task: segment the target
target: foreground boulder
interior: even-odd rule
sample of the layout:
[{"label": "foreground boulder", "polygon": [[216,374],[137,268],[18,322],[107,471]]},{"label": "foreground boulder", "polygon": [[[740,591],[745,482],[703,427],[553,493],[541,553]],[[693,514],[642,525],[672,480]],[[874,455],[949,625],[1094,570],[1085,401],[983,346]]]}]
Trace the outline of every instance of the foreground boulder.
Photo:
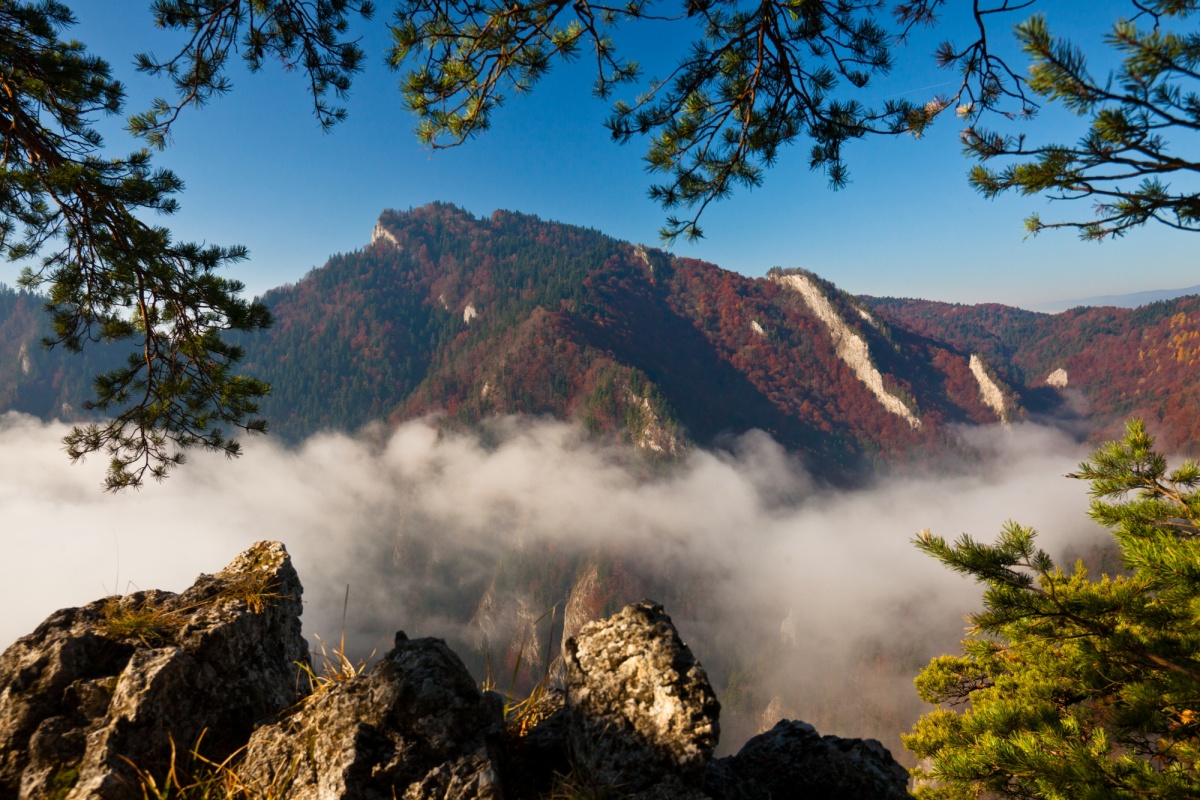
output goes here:
[{"label": "foreground boulder", "polygon": [[707,676],[660,605],[646,601],[629,606],[610,618],[585,625],[564,646],[565,686],[542,687],[507,720],[503,698],[480,690],[459,658],[440,640],[396,637],[395,647],[367,671],[313,678],[299,624],[301,587],[282,544],[260,543],[180,595],[150,591],[58,612],[0,656],[0,799],[142,800],[148,778],[163,792],[174,745],[186,755],[203,736],[202,754],[215,761],[233,757],[209,776],[250,796],[286,800],[517,800],[551,797],[603,797],[640,800],[894,800],[905,797],[906,774],[875,741],[822,736],[803,722],[785,722],[749,741],[733,758],[713,759],[719,731],[719,707]]},{"label": "foreground boulder", "polygon": [[646,601],[628,606],[609,619],[587,624],[566,645],[564,655],[567,671],[566,698],[570,713],[570,742],[574,764],[590,773],[596,782],[637,792],[670,778],[695,787],[702,785],[705,767],[711,758],[719,737],[719,705],[704,671],[660,605]]},{"label": "foreground boulder", "polygon": [[150,590],[57,612],[0,656],[0,798],[141,798],[140,782],[129,762],[152,774],[163,774],[170,760],[172,741],[186,751],[206,732],[204,742],[212,756],[222,758],[245,742],[256,722],[295,703],[297,663],[307,663],[308,651],[299,626],[302,587],[283,545],[259,542],[216,575],[203,575],[182,595]]},{"label": "foreground boulder", "polygon": [[285,796],[294,800],[425,800],[429,798],[503,800],[502,763],[505,734],[503,702],[497,694],[482,694],[460,659],[439,639],[409,640],[400,632],[393,648],[365,674],[321,687],[298,711],[277,723],[260,728],[251,737],[238,773],[242,781],[261,797]]},{"label": "foreground boulder", "polygon": [[906,790],[907,770],[895,762],[889,752],[876,740],[822,736],[808,723],[784,720],[772,729],[749,740],[735,756],[722,759],[711,764],[705,792],[715,800],[852,800],[857,797],[875,800],[902,800],[909,797]]}]

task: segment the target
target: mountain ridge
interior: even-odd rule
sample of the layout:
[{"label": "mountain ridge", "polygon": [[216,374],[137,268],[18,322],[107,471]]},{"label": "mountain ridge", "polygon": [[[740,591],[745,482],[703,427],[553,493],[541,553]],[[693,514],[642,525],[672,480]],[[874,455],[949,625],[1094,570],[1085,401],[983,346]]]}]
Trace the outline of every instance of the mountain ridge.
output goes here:
[{"label": "mountain ridge", "polygon": [[1111,306],[1123,308],[1134,308],[1165,300],[1171,300],[1190,295],[1200,294],[1200,284],[1177,289],[1164,289],[1141,291],[1129,293],[1095,296],[1085,298],[1069,299],[1037,304],[1032,310],[1050,313],[1055,313],[1080,307],[1103,306]]},{"label": "mountain ridge", "polygon": [[[1031,418],[1072,426],[1090,439],[1111,435],[1129,414],[1140,414],[1178,450],[1199,441],[1200,382],[1187,369],[1198,355],[1193,340],[1200,332],[1200,297],[1165,301],[1133,310],[1095,307],[1050,315],[994,304],[968,306],[913,299],[854,297],[809,271],[773,269],[763,278],[746,277],[708,263],[613,239],[598,231],[505,210],[480,218],[449,204],[437,203],[405,211],[383,211],[363,249],[334,256],[300,280],[263,295],[277,322],[264,334],[236,339],[248,351],[244,370],[273,384],[262,411],[282,438],[294,442],[323,429],[354,430],[375,420],[400,421],[437,413],[449,427],[475,426],[494,416],[521,414],[573,420],[599,436],[626,442],[653,457],[673,457],[692,444],[708,447],[751,429],[762,429],[835,479],[861,474],[870,467],[956,446],[954,426],[1004,423]],[[84,363],[37,350],[36,297],[10,292],[0,299],[0,354],[8,357],[0,410],[17,409],[48,417],[77,415],[87,378]],[[1066,385],[1046,383],[1061,372]],[[103,367],[99,354],[86,366]]]}]

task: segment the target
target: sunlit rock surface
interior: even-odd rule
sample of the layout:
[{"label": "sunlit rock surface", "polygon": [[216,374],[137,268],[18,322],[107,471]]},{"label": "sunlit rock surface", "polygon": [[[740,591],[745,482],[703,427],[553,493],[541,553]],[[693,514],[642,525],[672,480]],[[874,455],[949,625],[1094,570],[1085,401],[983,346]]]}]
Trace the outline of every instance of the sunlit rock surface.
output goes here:
[{"label": "sunlit rock surface", "polygon": [[[838,356],[853,372],[856,377],[867,387],[886,410],[906,420],[912,428],[920,428],[921,422],[902,400],[887,390],[883,381],[883,377],[872,361],[867,343],[860,335],[847,325],[814,281],[805,274],[787,274],[775,277],[776,282],[799,293],[813,314],[826,326]],[[859,310],[868,322],[875,323],[869,313]]]},{"label": "sunlit rock surface", "polygon": [[362,676],[335,682],[316,692],[300,709],[279,722],[259,728],[251,737],[238,772],[241,779],[265,797],[283,794],[296,800],[322,800],[401,797],[411,800],[439,798],[503,800],[504,796],[501,777],[504,741],[503,701],[496,695],[482,693],[459,658],[438,638],[409,640],[399,633],[394,648]]},{"label": "sunlit rock surface", "polygon": [[307,663],[308,651],[299,626],[301,585],[283,545],[259,542],[216,575],[203,575],[182,595],[150,590],[56,612],[31,634],[17,641],[0,658],[0,798],[139,798],[143,795],[132,766],[162,775],[169,764],[172,740],[185,750],[202,735],[213,757],[224,757],[245,743],[254,723],[296,702],[297,664]]},{"label": "sunlit rock surface", "polygon": [[704,670],[679,635],[661,606],[646,601],[628,606],[611,618],[585,625],[574,639],[568,641],[565,656],[567,671],[567,702],[573,713],[572,745],[577,757],[583,756],[600,781],[641,790],[670,776],[678,776],[698,785],[719,738],[719,705]]},{"label": "sunlit rock surface", "polygon": [[784,721],[748,742],[736,756],[713,760],[719,732],[719,705],[705,672],[659,604],[643,600],[604,620],[582,624],[565,643],[563,669],[544,674],[565,673],[565,686],[539,685],[528,702],[483,691],[443,640],[396,635],[395,647],[370,667],[313,673],[299,626],[301,586],[283,545],[261,542],[180,595],[151,590],[58,612],[0,656],[0,799],[121,800],[178,794],[179,782],[216,780],[274,800],[516,800],[578,796],[657,800],[759,800],[905,797],[905,773],[877,741],[821,736],[806,723]]}]

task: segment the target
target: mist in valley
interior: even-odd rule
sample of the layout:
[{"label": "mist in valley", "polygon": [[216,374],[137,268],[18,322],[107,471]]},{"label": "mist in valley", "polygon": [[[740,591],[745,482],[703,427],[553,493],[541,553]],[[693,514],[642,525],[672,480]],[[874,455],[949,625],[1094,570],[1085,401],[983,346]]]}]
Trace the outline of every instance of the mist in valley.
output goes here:
[{"label": "mist in valley", "polygon": [[922,710],[911,680],[928,658],[954,648],[980,595],[978,587],[919,553],[910,541],[924,527],[952,539],[964,531],[989,542],[1010,517],[1040,530],[1042,547],[1069,560],[1102,547],[1107,535],[1086,517],[1087,485],[1064,477],[1088,451],[1051,428],[1028,425],[962,430],[963,448],[952,464],[897,468],[865,489],[833,491],[812,476],[820,465],[803,465],[763,434],[744,435],[723,452],[692,451],[680,464],[656,465],[626,450],[598,445],[575,427],[559,422],[506,419],[479,435],[439,433],[432,421],[411,422],[393,430],[316,436],[292,450],[265,439],[249,440],[241,460],[197,453],[165,483],[116,496],[101,492],[102,460],[69,466],[59,443],[68,426],[10,413],[0,417],[0,496],[5,512],[0,644],[5,647],[59,607],[85,604],[107,594],[153,588],[181,591],[201,572],[216,572],[251,542],[274,538],[286,543],[305,588],[304,633],[334,643],[344,634],[354,658],[386,650],[394,632],[446,638],[481,678],[488,662],[503,690],[519,655],[523,682],[553,669],[560,641],[587,620],[645,596],[662,602],[706,669],[722,703],[722,751],[736,750],[747,737],[785,717],[807,720],[824,733],[879,738],[899,756],[899,736]]}]

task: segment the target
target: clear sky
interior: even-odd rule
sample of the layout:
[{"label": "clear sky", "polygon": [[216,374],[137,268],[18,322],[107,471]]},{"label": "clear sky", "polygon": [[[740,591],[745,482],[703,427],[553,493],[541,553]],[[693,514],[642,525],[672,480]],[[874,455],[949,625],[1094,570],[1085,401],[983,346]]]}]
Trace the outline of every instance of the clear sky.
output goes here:
[{"label": "clear sky", "polygon": [[[590,96],[592,74],[584,63],[556,67],[532,95],[513,97],[494,117],[492,131],[460,148],[429,153],[416,142],[397,87],[400,77],[383,65],[389,4],[384,0],[374,22],[358,25],[369,59],[346,104],[350,118],[325,135],[312,116],[302,76],[273,66],[254,76],[235,64],[233,92],[178,122],[173,144],[156,159],[177,172],[187,185],[180,214],[167,222],[181,239],[248,246],[252,259],[234,268],[253,294],[297,279],[335,253],[360,248],[381,211],[446,200],[483,216],[500,207],[596,228],[618,238],[655,245],[665,213],[645,196],[651,178],[643,171],[642,144],[614,145],[601,125],[609,106]],[[1200,283],[1194,235],[1152,226],[1100,245],[1080,242],[1069,232],[1048,232],[1026,241],[1021,220],[1034,209],[1047,221],[1086,213],[1082,206],[1024,198],[982,199],[967,186],[955,120],[945,118],[924,139],[880,138],[850,144],[851,186],[835,193],[827,189],[825,177],[808,169],[805,143],[783,151],[762,187],[711,206],[702,222],[707,238],[693,245],[679,240],[671,250],[757,277],[774,265],[807,267],[851,292],[1028,305],[1068,298],[1182,287]],[[152,97],[170,93],[169,84],[136,74],[131,66],[134,52],[168,53],[174,39],[153,27],[147,3],[136,0],[68,0],[80,22],[70,33],[110,62],[128,89],[127,114],[144,108]],[[933,67],[930,53],[944,31],[916,38],[900,56],[897,70],[862,96],[869,103],[901,92],[925,100],[954,77]],[[1094,46],[1109,22],[1131,7],[1117,0],[1052,0],[1042,3],[1053,28]],[[675,28],[659,26],[619,40],[653,75],[664,73],[687,38]],[[1049,112],[1028,128],[1032,136],[1072,141],[1082,130],[1079,120]],[[115,119],[102,127],[112,151],[137,147]],[[10,282],[15,271],[5,266],[0,278]],[[951,14],[967,5],[951,2]]]}]

